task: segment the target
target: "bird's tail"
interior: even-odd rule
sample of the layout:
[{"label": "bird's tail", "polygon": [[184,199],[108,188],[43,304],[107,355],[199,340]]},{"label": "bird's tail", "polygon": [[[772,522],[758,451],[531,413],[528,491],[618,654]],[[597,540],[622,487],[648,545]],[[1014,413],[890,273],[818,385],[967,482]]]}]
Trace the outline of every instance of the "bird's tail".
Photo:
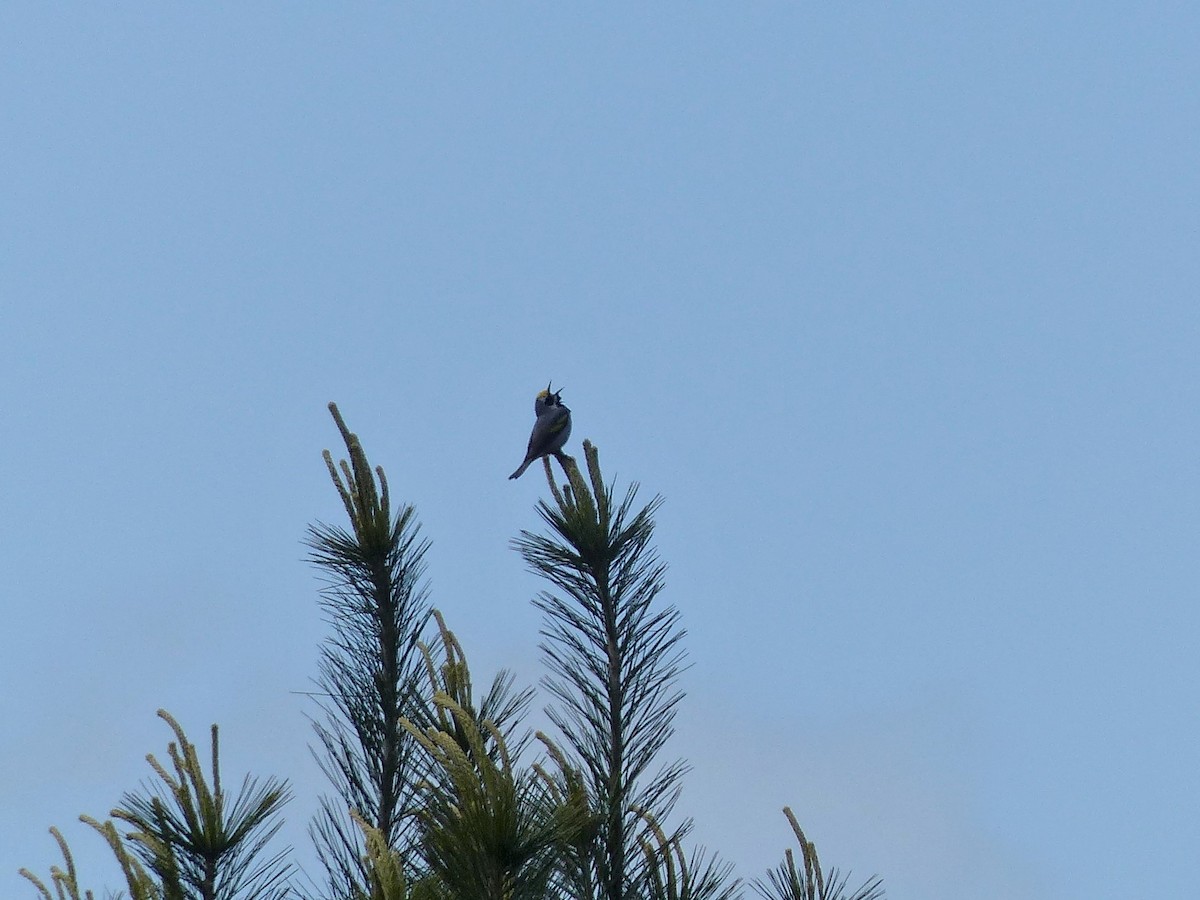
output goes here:
[{"label": "bird's tail", "polygon": [[519,478],[526,470],[533,461],[532,459],[523,462],[521,466],[509,476],[510,480]]}]

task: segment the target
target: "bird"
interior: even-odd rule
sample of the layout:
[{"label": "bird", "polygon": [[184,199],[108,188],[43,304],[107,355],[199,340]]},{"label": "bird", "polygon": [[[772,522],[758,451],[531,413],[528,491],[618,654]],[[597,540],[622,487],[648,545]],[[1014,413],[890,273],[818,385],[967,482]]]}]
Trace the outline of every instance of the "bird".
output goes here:
[{"label": "bird", "polygon": [[561,402],[561,389],[556,392],[551,392],[551,383],[545,389],[537,394],[534,404],[536,420],[530,437],[526,456],[520,467],[509,476],[510,480],[519,478],[532,463],[543,456],[559,452],[569,437],[572,423],[570,410]]}]

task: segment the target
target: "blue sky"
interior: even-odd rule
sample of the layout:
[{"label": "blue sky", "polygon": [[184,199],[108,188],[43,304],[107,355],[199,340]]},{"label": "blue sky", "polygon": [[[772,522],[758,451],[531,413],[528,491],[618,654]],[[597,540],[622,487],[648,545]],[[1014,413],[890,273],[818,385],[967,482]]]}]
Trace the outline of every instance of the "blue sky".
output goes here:
[{"label": "blue sky", "polygon": [[430,541],[430,588],[481,681],[506,666],[528,684],[540,678],[534,580],[508,546],[546,489],[535,473],[509,483],[527,441],[531,395],[552,378],[576,416],[571,448],[590,437],[610,477],[665,496],[657,536],[692,662],[673,750],[694,764],[679,809],[696,817],[696,836],[753,877],[778,861],[791,836],[779,808],[789,803],[828,864],[882,877],[892,900],[1189,896],[1200,815],[1197,567],[1200,171],[1200,13],[1193,4],[928,4],[503,6],[9,5],[0,10],[0,229],[0,366],[6,427],[0,553],[7,652],[0,656],[0,895],[31,896],[14,870],[55,860],[47,826],[63,826],[91,885],[117,884],[101,847],[74,819],[107,811],[170,737],[154,710],[169,708],[196,739],[220,722],[226,771],[282,775],[295,787],[286,836],[312,867],[304,826],[324,785],[308,754],[304,699],[324,631],[302,542],[306,524],[343,516],[319,454],[339,446],[324,404],[334,399],[400,497],[416,505]]}]

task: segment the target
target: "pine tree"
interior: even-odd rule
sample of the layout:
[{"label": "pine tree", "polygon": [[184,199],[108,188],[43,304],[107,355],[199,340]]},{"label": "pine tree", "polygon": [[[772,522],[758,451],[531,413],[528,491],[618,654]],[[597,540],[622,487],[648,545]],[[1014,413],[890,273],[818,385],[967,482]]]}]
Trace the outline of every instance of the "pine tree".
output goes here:
[{"label": "pine tree", "polygon": [[194,745],[190,743],[179,724],[162,709],[158,714],[173,728],[177,741],[167,747],[173,772],[162,765],[153,755],[147,757],[159,780],[123,796],[120,806],[112,811],[113,818],[135,829],[128,837],[129,845],[149,871],[157,876],[167,900],[183,897],[199,900],[280,900],[288,894],[287,880],[290,874],[286,849],[265,856],[269,842],[282,824],[279,812],[291,797],[287,784],[273,777],[261,782],[247,775],[238,793],[230,798],[220,780],[218,726],[212,725],[210,783]]},{"label": "pine tree", "polygon": [[423,582],[427,541],[421,538],[413,507],[403,504],[393,515],[387,482],[382,467],[372,471],[358,437],[348,430],[335,404],[328,405],[350,456],[336,467],[328,450],[322,455],[349,518],[350,530],[322,523],[309,527],[310,560],[324,572],[327,580],[321,603],[334,632],[322,648],[316,687],[323,716],[312,720],[320,751],[313,751],[336,793],[325,797],[310,830],[327,875],[330,897],[354,898],[371,895],[361,830],[350,816],[357,813],[404,861],[414,857],[417,837],[412,813],[418,798],[417,785],[429,770],[429,762],[414,736],[400,724],[402,717],[423,724],[428,721],[429,705],[419,642],[431,612]]},{"label": "pine tree", "polygon": [[[666,569],[651,544],[660,497],[636,508],[636,484],[618,502],[601,476],[596,448],[584,441],[588,481],[570,456],[556,454],[569,481],[559,490],[548,458],[543,463],[555,504],[539,501],[537,509],[550,534],[523,532],[513,543],[530,567],[554,586],[533,601],[544,614],[541,649],[551,673],[543,681],[554,701],[546,710],[562,742],[537,734],[548,758],[526,766],[520,760],[530,738],[519,726],[533,693],[513,689],[511,676],[502,671],[477,702],[462,647],[427,601],[423,580],[426,547],[410,505],[393,512],[383,469],[371,470],[360,442],[329,404],[350,458],[336,467],[328,450],[323,457],[351,522],[350,530],[317,523],[309,529],[310,559],[328,576],[321,602],[334,631],[320,652],[316,756],[337,794],[325,797],[310,829],[335,900],[739,900],[740,883],[716,857],[682,850],[689,820],[668,833],[661,824],[675,806],[685,763],[657,759],[672,732],[684,656],[678,610],[657,602]],[[171,769],[148,757],[159,780],[125,795],[112,817],[134,831],[123,835],[114,822],[81,817],[108,842],[121,867],[131,900],[282,900],[292,890],[286,852],[269,848],[290,791],[283,781],[246,779],[232,796],[221,786],[217,726],[213,726],[210,777],[177,721],[160,711],[178,738],[168,749]],[[875,876],[852,892],[836,869],[824,875],[813,846],[784,807],[800,846],[801,869],[793,853],[751,886],[766,900],[882,900],[882,882]],[[80,884],[70,849],[54,828],[65,867],[52,866],[49,884],[22,868],[44,900],[95,900]],[[437,619],[439,640],[428,646],[421,639],[431,615]]]},{"label": "pine tree", "polygon": [[647,813],[654,822],[662,821],[674,807],[685,765],[681,760],[656,765],[659,752],[673,733],[673,718],[682,694],[676,684],[685,657],[679,645],[684,634],[676,608],[654,603],[663,586],[664,567],[651,543],[659,497],[635,510],[636,485],[630,487],[619,504],[602,477],[595,447],[584,441],[590,486],[571,457],[558,455],[570,483],[558,490],[548,457],[544,467],[555,503],[539,502],[537,510],[550,532],[546,535],[523,531],[514,544],[532,570],[552,583],[555,590],[540,593],[534,603],[544,614],[542,651],[551,673],[543,682],[557,703],[546,709],[582,773],[600,822],[595,842],[568,866],[564,889],[574,900],[629,900],[643,896],[649,872],[641,841]]},{"label": "pine tree", "polygon": [[[423,729],[405,722],[435,764],[436,774],[424,784],[420,812],[422,854],[427,874],[416,890],[444,900],[544,900],[564,847],[572,844],[593,818],[583,795],[560,793],[554,778],[541,766],[525,767],[519,759],[527,738],[517,730],[533,692],[511,690],[511,676],[501,671],[476,709],[469,670],[461,646],[438,615],[442,664],[437,666],[433,652],[427,654],[436,710],[433,724]],[[544,735],[538,737],[555,751]]]},{"label": "pine tree", "polygon": [[[123,838],[111,821],[101,823],[86,815],[80,817],[82,821],[94,828],[110,846],[124,875],[131,900],[162,900],[165,892],[131,853]],[[18,872],[36,887],[42,900],[95,900],[94,892],[81,886],[73,855],[64,837],[57,827],[50,827],[50,832],[57,844],[63,860],[63,866],[51,865],[49,883],[54,889],[53,893],[44,881],[27,868],[21,868]]]},{"label": "pine tree", "polygon": [[[236,793],[230,795],[221,782],[218,728],[212,725],[211,763],[208,773],[179,723],[163,709],[157,714],[171,726],[177,740],[168,745],[169,770],[151,754],[147,758],[158,779],[124,795],[120,806],[111,812],[114,819],[133,830],[123,834],[111,820],[102,823],[86,815],[80,819],[97,831],[108,844],[121,868],[131,900],[281,900],[287,895],[291,868],[287,848],[272,852],[269,844],[281,825],[280,811],[291,797],[286,783],[273,777],[263,781],[247,776]],[[25,868],[20,872],[35,885],[44,900],[94,900],[94,893],[81,887],[71,852],[60,831],[52,828],[66,867],[52,866],[50,876],[53,894],[44,882]]]}]

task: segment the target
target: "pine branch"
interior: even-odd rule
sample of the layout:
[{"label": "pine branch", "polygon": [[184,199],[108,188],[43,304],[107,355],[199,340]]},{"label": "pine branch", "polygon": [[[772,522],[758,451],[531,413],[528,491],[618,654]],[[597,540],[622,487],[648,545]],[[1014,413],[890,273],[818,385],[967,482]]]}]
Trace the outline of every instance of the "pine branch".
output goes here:
[{"label": "pine branch", "polygon": [[[291,797],[286,782],[273,778],[262,781],[247,776],[236,794],[230,797],[220,782],[218,727],[212,725],[210,770],[207,774],[180,724],[162,709],[157,714],[171,726],[177,740],[167,746],[172,769],[161,764],[151,753],[147,758],[159,781],[143,784],[140,791],[123,794],[121,805],[110,814],[133,829],[126,839],[145,867],[156,876],[165,900],[194,896],[200,900],[233,900],[238,897],[283,898],[288,894],[287,880],[290,873],[287,848],[268,855],[267,846],[282,824],[279,812]],[[117,851],[119,844],[111,824],[92,823]],[[118,852],[128,878],[131,870]]]},{"label": "pine branch", "polygon": [[635,510],[637,486],[631,486],[619,504],[603,480],[595,447],[584,441],[589,476],[586,480],[573,459],[561,454],[558,460],[569,480],[559,491],[545,463],[555,503],[539,502],[537,510],[549,533],[522,532],[514,544],[532,570],[549,581],[555,590],[541,593],[533,602],[545,614],[541,648],[551,673],[543,682],[557,703],[546,711],[577,758],[595,807],[604,816],[592,862],[604,900],[626,900],[640,882],[645,859],[636,835],[639,807],[663,819],[674,805],[685,763],[673,762],[652,770],[666,741],[672,736],[675,710],[682,697],[676,682],[684,664],[678,610],[655,605],[666,571],[651,544],[659,497]]},{"label": "pine branch", "polygon": [[422,824],[422,851],[428,874],[421,885],[443,900],[546,900],[547,887],[559,866],[562,850],[573,843],[591,818],[587,805],[578,801],[578,795],[564,792],[540,768],[520,769],[515,765],[524,736],[512,744],[510,738],[531,698],[532,691],[512,692],[510,674],[501,671],[477,709],[474,704],[469,668],[460,644],[436,612],[440,633],[441,659],[426,647],[426,662],[434,690],[435,713],[431,724],[423,728],[405,719],[404,725],[430,757],[436,771],[423,785],[422,805],[416,816]]},{"label": "pine branch", "polygon": [[739,879],[731,879],[733,865],[720,862],[715,856],[706,854],[702,848],[694,851],[690,859],[684,854],[681,834],[667,835],[657,820],[649,811],[637,808],[645,827],[639,841],[645,858],[640,896],[648,900],[736,900],[741,896]]},{"label": "pine branch", "polygon": [[785,851],[785,859],[777,868],[768,871],[766,880],[757,879],[751,884],[755,891],[766,900],[882,900],[884,893],[881,879],[875,875],[853,891],[847,889],[849,875],[840,873],[835,869],[830,871],[827,878],[822,871],[814,843],[807,840],[790,808],[784,807],[783,811],[789,822],[800,848],[804,870],[797,869],[794,853],[790,848]]},{"label": "pine branch", "polygon": [[410,734],[399,725],[402,717],[425,722],[430,714],[420,640],[431,614],[424,582],[424,558],[430,544],[421,537],[414,509],[407,504],[392,512],[389,487],[382,468],[371,468],[358,437],[348,429],[335,404],[329,406],[350,458],[337,464],[328,450],[322,456],[349,519],[349,529],[319,523],[308,528],[309,561],[323,572],[326,583],[319,600],[332,632],[322,647],[316,683],[321,715],[312,721],[318,744],[312,751],[335,793],[322,799],[321,808],[310,829],[334,897],[370,891],[361,830],[350,817],[355,812],[406,860],[412,858],[417,836],[412,815],[418,801],[417,785],[428,773],[430,765]]}]

